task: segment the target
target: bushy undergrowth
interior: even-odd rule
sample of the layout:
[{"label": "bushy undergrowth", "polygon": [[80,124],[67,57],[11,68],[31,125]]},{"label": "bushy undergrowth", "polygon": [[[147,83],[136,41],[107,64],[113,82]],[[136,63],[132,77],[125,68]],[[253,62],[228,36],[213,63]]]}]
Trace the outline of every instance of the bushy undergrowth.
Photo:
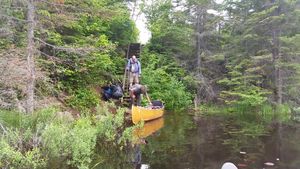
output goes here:
[{"label": "bushy undergrowth", "polygon": [[97,94],[91,90],[86,88],[81,88],[83,89],[79,89],[72,93],[70,97],[67,99],[67,103],[70,107],[75,108],[81,111],[85,111],[96,106],[100,101],[99,96],[97,96]]},{"label": "bushy undergrowth", "polygon": [[[70,118],[70,116],[58,112],[56,108],[51,108],[36,112],[34,114],[28,115],[21,114],[14,112],[5,112],[16,115],[21,119],[17,122],[11,122],[10,118],[1,118],[1,124],[3,124],[0,131],[1,134],[0,139],[0,168],[46,168],[52,159],[64,158],[67,162],[67,165],[82,169],[90,168],[94,152],[96,146],[96,142],[107,145],[109,147],[121,148],[123,146],[131,139],[132,128],[126,128],[123,126],[124,120],[124,109],[118,109],[116,115],[108,112],[107,104],[101,107],[99,105],[96,112],[94,115],[85,115],[75,120]],[[3,115],[0,117],[10,117],[7,115]]]},{"label": "bushy undergrowth", "polygon": [[[154,53],[149,53],[146,51],[143,55],[145,62],[143,59],[143,64],[146,65],[143,69],[142,79],[141,83],[147,85],[149,89],[149,93],[152,99],[164,101],[166,108],[171,110],[184,109],[188,107],[192,104],[192,98],[191,91],[189,91],[184,84],[184,82],[178,79],[184,79],[184,71],[180,68],[173,65],[169,62],[163,60],[168,57],[166,56]],[[161,66],[162,62],[166,62],[167,66]]]},{"label": "bushy undergrowth", "polygon": [[264,105],[254,107],[250,106],[241,105],[239,104],[230,106],[226,105],[220,106],[221,105],[208,104],[204,104],[200,106],[200,111],[196,112],[196,115],[224,115],[237,116],[240,118],[238,119],[245,118],[250,118],[261,119],[266,122],[269,122],[275,119],[282,121],[287,121],[291,114],[290,106],[286,105],[279,105],[273,106],[269,104],[262,104]]}]

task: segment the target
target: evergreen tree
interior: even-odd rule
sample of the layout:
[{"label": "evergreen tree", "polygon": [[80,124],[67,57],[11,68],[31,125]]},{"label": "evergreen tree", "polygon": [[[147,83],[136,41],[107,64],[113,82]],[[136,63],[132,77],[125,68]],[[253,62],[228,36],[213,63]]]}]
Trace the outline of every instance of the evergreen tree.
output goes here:
[{"label": "evergreen tree", "polygon": [[[291,60],[289,55],[284,51],[283,42],[284,37],[297,37],[297,32],[299,33],[294,26],[299,21],[299,17],[297,16],[296,1],[243,1],[239,2],[231,1],[227,1],[227,8],[230,19],[226,22],[225,30],[229,35],[227,49],[232,49],[226,53],[227,63],[226,65],[229,72],[226,79],[219,82],[229,86],[223,93],[232,100],[238,100],[241,98],[252,98],[256,95],[256,101],[260,104],[268,98],[280,104],[283,102],[284,94],[287,91],[284,83],[290,78],[294,79],[290,71],[295,73],[298,71],[286,67]],[[295,59],[297,51],[294,51],[293,56]],[[298,65],[299,63],[293,61],[293,65]],[[240,10],[245,12],[239,13]],[[295,40],[298,38],[291,38]],[[242,85],[246,86],[241,88]],[[272,93],[271,95],[266,93]]]}]

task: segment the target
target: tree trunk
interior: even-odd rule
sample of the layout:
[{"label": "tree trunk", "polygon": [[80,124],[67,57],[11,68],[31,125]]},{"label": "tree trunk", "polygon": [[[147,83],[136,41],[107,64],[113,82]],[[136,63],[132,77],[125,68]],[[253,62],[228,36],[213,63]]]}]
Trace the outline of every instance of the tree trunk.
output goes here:
[{"label": "tree trunk", "polygon": [[277,102],[278,104],[282,104],[283,101],[282,96],[283,85],[282,72],[281,68],[277,68],[276,71],[276,75],[277,73],[276,78],[276,88],[277,98]]},{"label": "tree trunk", "polygon": [[[196,71],[196,76],[199,82],[202,78],[201,65],[201,35],[200,37],[201,31],[201,8],[198,4],[197,9],[196,32],[196,56],[197,60]],[[201,100],[200,99],[200,83],[197,88],[195,99],[194,100],[196,110],[200,104]]]},{"label": "tree trunk", "polygon": [[200,105],[200,100],[201,102],[200,97],[200,91],[199,87],[196,91],[195,97],[194,98],[194,102],[195,110],[198,110]]},{"label": "tree trunk", "polygon": [[[282,75],[282,71],[280,65],[281,58],[280,53],[280,46],[279,39],[280,33],[280,29],[279,27],[277,28],[273,28],[272,35],[272,55],[274,67],[274,71],[275,91],[275,96],[277,104],[282,104],[282,90],[283,86]],[[280,14],[281,7],[279,6],[277,10],[275,11],[274,16],[279,16]],[[272,1],[272,3],[275,3],[275,1]]]},{"label": "tree trunk", "polygon": [[27,67],[28,71],[27,86],[27,97],[26,112],[28,113],[32,113],[34,109],[35,102],[34,98],[35,78],[35,65],[34,60],[35,50],[34,35],[35,23],[34,19],[35,11],[34,7],[33,0],[28,0],[27,3],[28,10],[27,15],[28,24],[27,39],[28,42],[27,47]]},{"label": "tree trunk", "polygon": [[274,67],[274,75],[275,87],[275,91],[274,91],[277,104],[282,104],[282,71],[279,65],[280,61],[279,43],[278,35],[278,31],[276,30],[275,29],[272,33],[272,42],[273,44],[272,55]]}]

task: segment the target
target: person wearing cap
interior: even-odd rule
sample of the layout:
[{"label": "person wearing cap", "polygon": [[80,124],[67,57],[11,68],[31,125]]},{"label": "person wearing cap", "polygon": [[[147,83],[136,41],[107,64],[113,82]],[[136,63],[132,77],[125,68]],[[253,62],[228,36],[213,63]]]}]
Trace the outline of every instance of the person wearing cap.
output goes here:
[{"label": "person wearing cap", "polygon": [[141,75],[141,65],[139,61],[138,60],[134,54],[128,61],[126,68],[127,71],[129,71],[129,80],[130,86],[129,86],[130,88],[133,84],[139,84],[139,78]]}]

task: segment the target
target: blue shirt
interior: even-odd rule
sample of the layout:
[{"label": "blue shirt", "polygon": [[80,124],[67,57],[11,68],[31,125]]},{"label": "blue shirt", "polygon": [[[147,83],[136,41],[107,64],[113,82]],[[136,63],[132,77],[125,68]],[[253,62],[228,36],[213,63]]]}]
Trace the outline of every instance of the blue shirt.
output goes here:
[{"label": "blue shirt", "polygon": [[128,60],[127,67],[126,66],[127,70],[128,70],[133,73],[137,73],[141,74],[141,65],[139,61],[137,60],[135,63],[132,59],[132,58]]}]

